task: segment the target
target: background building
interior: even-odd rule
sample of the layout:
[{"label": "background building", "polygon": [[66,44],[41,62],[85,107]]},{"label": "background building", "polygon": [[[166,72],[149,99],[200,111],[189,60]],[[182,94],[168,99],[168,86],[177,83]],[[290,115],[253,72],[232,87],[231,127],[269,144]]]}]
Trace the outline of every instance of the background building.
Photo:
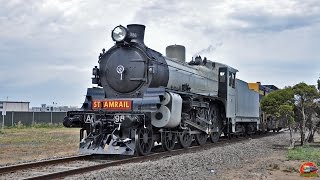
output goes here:
[{"label": "background building", "polygon": [[3,111],[18,112],[28,112],[29,110],[29,106],[30,102],[26,102],[10,101],[0,101],[0,111],[1,111],[5,110]]},{"label": "background building", "polygon": [[41,107],[34,107],[30,108],[29,106],[30,102],[7,101],[0,101],[0,115],[2,115],[0,123],[1,127],[12,127],[18,124],[22,124],[26,126],[31,126],[38,123],[48,123],[55,124],[62,123],[64,118],[66,115],[67,111],[76,110],[80,109],[78,107],[70,106],[71,107],[65,106],[57,106],[56,104],[50,105],[42,104]]},{"label": "background building", "polygon": [[41,104],[41,107],[33,107],[32,106],[31,111],[36,112],[63,112],[79,110],[80,109],[76,106],[61,106],[51,105]]}]

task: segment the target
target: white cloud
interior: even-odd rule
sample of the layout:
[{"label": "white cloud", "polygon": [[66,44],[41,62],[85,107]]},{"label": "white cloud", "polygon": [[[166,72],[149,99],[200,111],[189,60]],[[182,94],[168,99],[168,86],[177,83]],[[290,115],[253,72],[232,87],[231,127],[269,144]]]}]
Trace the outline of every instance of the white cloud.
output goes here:
[{"label": "white cloud", "polygon": [[[106,1],[98,0],[40,0],[36,1],[30,0],[0,0],[0,63],[0,82],[19,87],[53,84],[52,88],[57,88],[52,92],[57,98],[66,94],[71,90],[58,91],[66,87],[55,87],[61,85],[61,81],[73,87],[78,87],[71,92],[79,99],[69,100],[79,105],[83,100],[84,89],[90,85],[92,67],[97,64],[97,57],[103,47],[107,49],[113,45],[110,35],[111,30],[118,24],[142,23],[146,25],[145,43],[150,47],[164,54],[165,46],[172,44],[182,44],[186,46],[188,59],[198,52],[212,60],[220,61],[236,68],[240,71],[238,77],[242,78],[247,81],[259,81],[280,86],[289,85],[303,81],[314,84],[320,68],[319,61],[320,54],[318,50],[320,39],[320,2],[316,0],[279,0],[196,1],[161,1],[135,0],[131,1],[119,0],[110,0]],[[4,94],[8,93],[8,88],[4,88],[0,84],[0,93]],[[21,91],[16,92],[17,98],[25,92]],[[29,92],[36,96],[36,92]],[[202,51],[208,47],[207,51]]]}]

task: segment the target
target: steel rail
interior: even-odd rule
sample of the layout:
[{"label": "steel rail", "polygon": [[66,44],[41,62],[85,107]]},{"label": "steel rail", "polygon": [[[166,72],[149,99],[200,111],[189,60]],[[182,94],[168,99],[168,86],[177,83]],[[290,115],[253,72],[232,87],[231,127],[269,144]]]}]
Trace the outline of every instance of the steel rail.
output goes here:
[{"label": "steel rail", "polygon": [[228,139],[227,138],[223,138],[223,140],[216,143],[208,143],[204,145],[200,146],[192,146],[187,148],[181,149],[175,149],[175,150],[156,153],[153,153],[149,155],[143,156],[133,156],[135,157],[130,156],[127,158],[119,160],[115,160],[110,162],[108,162],[101,164],[95,165],[69,170],[42,175],[37,176],[28,178],[26,178],[27,180],[50,179],[54,179],[61,178],[78,174],[80,174],[93,171],[98,170],[109,167],[116,166],[129,163],[135,163],[153,160],[164,158],[181,154],[186,153],[190,153],[199,152],[199,151],[208,149],[214,147],[219,147],[223,146],[227,144],[235,143],[239,143],[248,140],[252,139],[256,139],[272,135],[280,134],[278,133],[271,133],[273,134],[255,135],[244,137]]},{"label": "steel rail", "polygon": [[17,171],[22,170],[39,167],[62,163],[69,162],[73,161],[82,160],[88,159],[92,157],[92,155],[81,155],[77,156],[73,156],[60,158],[56,159],[46,160],[35,162],[19,164],[15,165],[0,167],[0,175],[6,173],[14,172]]}]

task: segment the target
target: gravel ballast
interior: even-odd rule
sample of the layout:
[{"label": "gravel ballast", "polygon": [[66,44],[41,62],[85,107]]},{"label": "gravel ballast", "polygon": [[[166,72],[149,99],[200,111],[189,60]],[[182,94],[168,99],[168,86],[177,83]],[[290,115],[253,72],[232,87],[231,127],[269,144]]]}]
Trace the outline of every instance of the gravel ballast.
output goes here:
[{"label": "gravel ballast", "polygon": [[[278,152],[283,154],[283,149],[279,148],[280,147],[287,146],[289,141],[289,132],[284,132],[279,134],[256,139],[250,139],[245,141],[234,143],[229,143],[222,147],[216,147],[195,153],[188,153],[174,156],[154,161],[150,161],[139,163],[126,164],[121,166],[107,168],[102,170],[88,173],[67,178],[76,179],[230,179],[226,175],[234,170],[238,170],[248,165],[255,163],[258,158],[266,158],[270,155]],[[251,177],[250,173],[248,173],[248,178],[261,179],[266,179],[266,174],[262,172],[254,173],[255,177]],[[242,176],[241,179],[246,177]]]}]

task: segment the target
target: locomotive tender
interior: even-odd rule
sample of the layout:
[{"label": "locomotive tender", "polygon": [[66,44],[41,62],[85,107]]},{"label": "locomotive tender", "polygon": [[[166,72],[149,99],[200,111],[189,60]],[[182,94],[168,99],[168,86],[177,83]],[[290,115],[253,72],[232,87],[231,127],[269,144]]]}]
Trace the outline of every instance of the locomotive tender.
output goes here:
[{"label": "locomotive tender", "polygon": [[174,45],[166,47],[166,56],[144,45],[144,39],[145,25],[132,24],[125,27],[120,25],[114,28],[111,35],[116,44],[107,51],[103,50],[98,59],[99,66],[93,67],[93,74],[92,83],[99,87],[88,88],[86,98],[81,111],[69,111],[64,120],[64,127],[81,127],[80,134],[80,153],[101,154],[119,154],[132,155],[136,154],[143,155],[149,154],[155,143],[161,144],[164,149],[169,151],[173,149],[177,143],[184,148],[189,147],[194,140],[199,145],[206,143],[208,138],[213,142],[217,142],[222,133],[226,136],[254,133],[259,130],[259,94],[249,89],[247,83],[236,78],[237,70],[227,65],[209,60],[198,56],[189,63],[185,62],[185,47],[178,45]]}]

